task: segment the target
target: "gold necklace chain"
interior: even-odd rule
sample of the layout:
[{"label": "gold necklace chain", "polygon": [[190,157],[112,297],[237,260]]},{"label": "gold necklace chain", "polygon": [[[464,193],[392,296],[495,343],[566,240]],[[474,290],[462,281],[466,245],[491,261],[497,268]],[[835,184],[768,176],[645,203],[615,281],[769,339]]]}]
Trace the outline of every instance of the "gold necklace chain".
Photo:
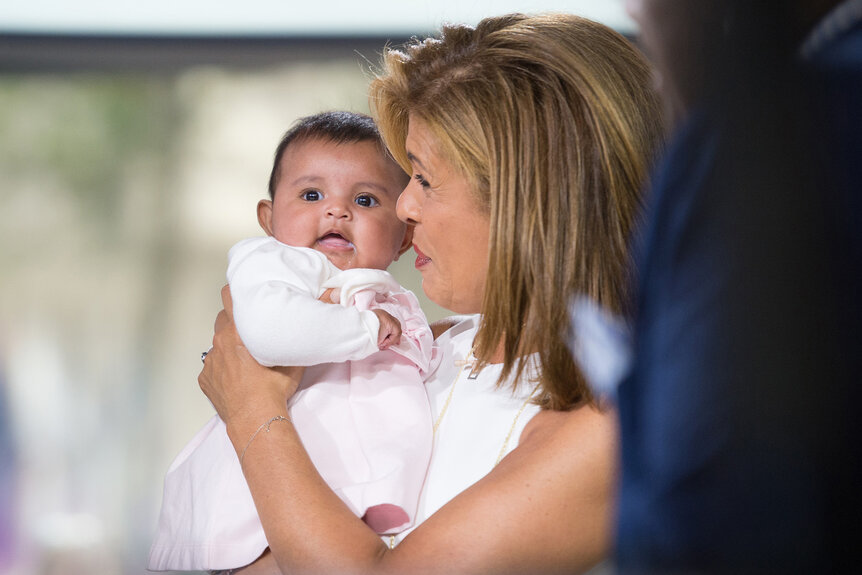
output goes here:
[{"label": "gold necklace chain", "polygon": [[465,360],[458,360],[455,365],[460,364],[460,368],[453,381],[450,388],[450,391],[438,416],[433,425],[432,435],[436,435],[437,430],[444,416],[448,409],[452,399],[456,385],[464,369],[467,365],[471,365],[471,370],[473,367],[473,363],[471,359],[473,356],[472,350]]},{"label": "gold necklace chain", "polygon": [[[433,434],[435,436],[441,422],[451,403],[455,388],[465,367],[470,364],[473,369],[473,363],[469,360],[473,356],[472,351],[465,360],[459,360],[460,368],[453,381],[446,399],[440,413],[435,421],[433,425]],[[493,466],[497,466],[505,455],[510,440],[519,419],[526,407],[534,397],[539,388],[539,384],[536,384],[528,396],[521,405],[514,418],[505,438],[502,446]],[[390,535],[389,542],[389,548],[394,549],[396,542],[396,535]]]},{"label": "gold necklace chain", "polygon": [[[472,370],[475,364],[471,360],[473,354],[472,351],[465,360],[459,360],[460,368],[451,385],[449,393],[439,414],[433,426],[433,433],[435,436],[439,426],[451,403],[455,388],[465,367],[470,364]],[[495,461],[494,468],[501,461],[504,456],[510,440],[519,419],[525,408],[533,398],[538,390],[540,384],[536,384],[531,391],[518,410],[505,438],[500,451]]]},{"label": "gold necklace chain", "polygon": [[[455,387],[466,365],[472,363],[469,361],[472,356],[472,349],[466,360],[457,360],[456,365],[460,364],[460,368],[451,385],[449,393],[439,414],[433,425],[432,432],[432,436],[436,436],[437,430],[451,402]],[[396,545],[396,540],[397,534],[389,535],[389,548],[394,549]]]},{"label": "gold necklace chain", "polygon": [[505,455],[510,440],[521,414],[532,399],[538,390],[540,384],[536,384],[528,396],[520,407],[509,429],[503,444],[495,462],[494,467],[500,462]]}]

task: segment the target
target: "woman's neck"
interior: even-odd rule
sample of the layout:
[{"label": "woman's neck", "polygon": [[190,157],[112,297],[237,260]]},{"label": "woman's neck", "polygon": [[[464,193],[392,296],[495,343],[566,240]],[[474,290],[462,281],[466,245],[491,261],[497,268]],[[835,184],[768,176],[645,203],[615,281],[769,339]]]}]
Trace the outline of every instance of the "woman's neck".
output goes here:
[{"label": "woman's neck", "polygon": [[499,364],[503,363],[505,355],[504,350],[503,342],[504,341],[500,340],[497,345],[495,351],[488,357],[487,362],[490,364]]},{"label": "woman's neck", "polygon": [[[493,352],[488,355],[485,359],[488,364],[501,364],[504,362],[505,356],[504,340],[502,337],[498,342]],[[525,356],[530,355],[531,351],[527,353],[521,353],[516,355]]]}]

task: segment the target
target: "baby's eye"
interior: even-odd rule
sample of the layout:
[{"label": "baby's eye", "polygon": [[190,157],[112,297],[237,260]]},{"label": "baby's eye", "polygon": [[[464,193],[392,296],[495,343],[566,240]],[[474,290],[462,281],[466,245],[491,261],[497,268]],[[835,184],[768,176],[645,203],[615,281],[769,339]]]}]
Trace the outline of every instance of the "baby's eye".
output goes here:
[{"label": "baby's eye", "polygon": [[316,190],[307,190],[300,193],[300,198],[306,201],[311,202],[319,201],[321,198],[321,193]]},{"label": "baby's eye", "polygon": [[365,194],[356,197],[354,201],[358,205],[364,207],[374,207],[379,205],[379,201],[373,196]]}]

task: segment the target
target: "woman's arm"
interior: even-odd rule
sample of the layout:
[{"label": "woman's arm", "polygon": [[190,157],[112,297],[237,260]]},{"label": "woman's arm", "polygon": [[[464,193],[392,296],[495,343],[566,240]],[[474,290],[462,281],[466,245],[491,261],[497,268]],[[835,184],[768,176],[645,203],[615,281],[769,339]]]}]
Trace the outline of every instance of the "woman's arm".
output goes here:
[{"label": "woman's arm", "polygon": [[448,503],[412,533],[395,551],[406,553],[401,572],[418,573],[579,573],[598,563],[608,552],[611,538],[612,502],[615,485],[616,425],[613,415],[584,407],[570,412],[541,412],[532,419],[523,433],[518,446],[489,474]]},{"label": "woman's arm", "polygon": [[[518,445],[492,472],[444,506],[391,551],[370,528],[352,513],[319,477],[290,422],[276,422],[267,433],[259,433],[245,451],[243,468],[276,562],[283,573],[356,573],[431,573],[571,573],[586,569],[601,559],[609,545],[615,455],[615,424],[612,417],[585,407],[569,412],[541,412],[527,426]],[[224,289],[225,310],[219,314],[213,348],[198,381],[227,424],[229,434],[239,454],[260,425],[277,415],[286,415],[285,399],[295,390],[297,374],[259,367],[243,349],[230,318],[230,295]]]}]

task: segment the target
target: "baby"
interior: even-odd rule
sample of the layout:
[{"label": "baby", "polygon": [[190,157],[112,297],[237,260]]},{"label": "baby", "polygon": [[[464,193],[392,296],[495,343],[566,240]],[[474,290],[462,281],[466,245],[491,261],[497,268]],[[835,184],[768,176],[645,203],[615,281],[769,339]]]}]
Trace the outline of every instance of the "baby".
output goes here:
[{"label": "baby", "polygon": [[[300,119],[286,134],[277,148],[269,185],[270,199],[258,203],[258,221],[268,237],[243,240],[230,249],[227,275],[237,330],[252,356],[263,365],[309,366],[289,406],[290,418],[320,474],[349,508],[379,534],[395,533],[411,525],[430,456],[433,426],[422,379],[431,361],[432,334],[414,295],[397,284],[385,268],[410,246],[413,231],[397,218],[394,207],[408,177],[387,154],[371,117],[347,112],[328,112]],[[167,473],[158,531],[150,553],[150,570],[229,570],[252,562],[268,546],[236,454],[220,418],[215,415],[174,460]]]}]

